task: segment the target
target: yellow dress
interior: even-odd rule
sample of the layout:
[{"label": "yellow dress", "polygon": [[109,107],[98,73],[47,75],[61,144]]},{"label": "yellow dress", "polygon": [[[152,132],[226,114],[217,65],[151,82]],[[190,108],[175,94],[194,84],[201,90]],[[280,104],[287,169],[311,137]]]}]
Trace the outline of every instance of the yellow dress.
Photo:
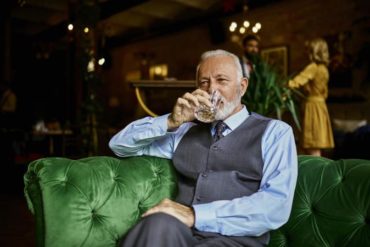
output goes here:
[{"label": "yellow dress", "polygon": [[303,103],[302,112],[302,137],[301,144],[303,148],[321,149],[328,148],[333,148],[334,146],[333,134],[329,115],[325,101],[328,95],[328,87],[329,73],[327,67],[323,64],[310,63],[302,72],[289,81],[289,87],[294,88],[302,88],[306,97]]}]

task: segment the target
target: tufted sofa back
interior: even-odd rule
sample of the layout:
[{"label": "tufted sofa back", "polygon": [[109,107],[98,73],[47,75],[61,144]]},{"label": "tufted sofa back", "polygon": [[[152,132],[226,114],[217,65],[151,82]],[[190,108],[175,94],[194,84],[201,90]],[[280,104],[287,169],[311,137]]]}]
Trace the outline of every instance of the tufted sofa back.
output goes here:
[{"label": "tufted sofa back", "polygon": [[[30,210],[34,213],[36,221],[37,247],[56,247],[85,246],[89,247],[108,246],[115,246],[117,242],[140,218],[140,214],[166,197],[173,198],[176,193],[176,175],[169,160],[146,156],[121,159],[110,157],[92,157],[79,160],[71,160],[63,158],[44,158],[31,163],[25,176],[25,193]],[[299,172],[291,216],[287,224],[272,232],[269,246],[318,247],[335,247],[342,246],[365,247],[370,246],[370,160],[343,160],[333,161],[328,159],[306,156],[299,156]]]},{"label": "tufted sofa back", "polygon": [[123,159],[118,159],[110,157],[92,157],[78,160],[71,160],[63,158],[46,158],[34,161],[29,165],[28,170],[24,177],[25,185],[25,193],[29,208],[34,213],[36,221],[37,246],[60,247],[84,246],[88,247],[101,246],[116,246],[117,242],[127,230],[132,227],[146,210],[159,202],[162,198],[175,196],[176,190],[176,177],[169,160],[152,157],[139,157]]},{"label": "tufted sofa back", "polygon": [[287,224],[272,233],[269,246],[280,247],[290,246],[299,247],[337,247],[341,246],[356,247],[365,247],[370,246],[370,161],[366,160],[341,160],[335,161],[327,159],[308,156],[299,156],[299,173],[291,215]]}]

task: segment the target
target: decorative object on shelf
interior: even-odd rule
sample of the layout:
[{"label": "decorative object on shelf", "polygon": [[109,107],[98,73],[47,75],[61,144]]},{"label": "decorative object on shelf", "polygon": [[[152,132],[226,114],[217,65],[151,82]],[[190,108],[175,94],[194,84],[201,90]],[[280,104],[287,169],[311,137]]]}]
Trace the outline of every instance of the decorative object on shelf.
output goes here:
[{"label": "decorative object on shelf", "polygon": [[156,64],[158,65],[153,65],[149,67],[149,76],[151,80],[161,80],[165,79],[168,75],[168,65],[166,64]]}]

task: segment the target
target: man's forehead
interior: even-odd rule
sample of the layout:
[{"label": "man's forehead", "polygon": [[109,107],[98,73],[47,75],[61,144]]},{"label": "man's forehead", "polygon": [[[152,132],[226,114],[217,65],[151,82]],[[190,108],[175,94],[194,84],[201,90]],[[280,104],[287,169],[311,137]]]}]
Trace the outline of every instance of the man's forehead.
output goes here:
[{"label": "man's forehead", "polygon": [[202,77],[207,77],[211,75],[214,77],[227,76],[231,74],[231,73],[235,73],[235,67],[231,57],[224,56],[223,59],[214,59],[216,60],[207,59],[202,62],[200,66],[199,72],[199,76]]},{"label": "man's forehead", "polygon": [[214,67],[221,66],[219,67],[232,64],[233,62],[232,58],[229,56],[223,56],[219,55],[221,56],[216,56],[207,58],[202,61],[200,65],[201,69],[203,67],[213,66],[211,67],[216,66]]}]

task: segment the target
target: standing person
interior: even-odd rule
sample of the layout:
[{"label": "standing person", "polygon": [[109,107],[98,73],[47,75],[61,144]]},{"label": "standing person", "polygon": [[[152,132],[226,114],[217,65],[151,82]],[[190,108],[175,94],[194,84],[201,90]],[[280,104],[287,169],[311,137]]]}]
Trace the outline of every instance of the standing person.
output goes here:
[{"label": "standing person", "polygon": [[[195,91],[186,93],[176,101],[172,113],[153,118],[147,117],[133,122],[110,139],[109,145],[113,152],[120,157],[148,155],[172,159],[174,166],[178,172],[178,193],[176,201],[166,199],[144,213],[142,219],[124,238],[121,246],[158,246],[162,247],[185,246],[266,246],[269,241],[269,230],[278,228],[289,219],[297,176],[297,157],[294,139],[291,127],[282,121],[270,119],[248,111],[241,103],[241,97],[247,91],[248,80],[242,76],[242,72],[238,57],[226,51],[216,50],[203,53],[197,69],[197,81],[198,87]],[[217,90],[221,96],[217,105],[216,120],[210,123],[195,122],[195,111],[198,105],[211,106],[210,94]]]},{"label": "standing person", "polygon": [[247,34],[243,39],[242,43],[243,47],[244,55],[240,58],[242,66],[243,76],[249,79],[251,74],[254,70],[254,66],[259,55],[259,50],[260,40],[259,36],[258,36],[254,34]]},{"label": "standing person", "polygon": [[332,148],[334,147],[333,135],[327,106],[325,101],[328,95],[328,88],[329,74],[327,66],[329,62],[329,55],[327,43],[322,38],[317,38],[310,41],[306,44],[310,62],[298,75],[288,82],[289,87],[294,88],[303,88],[305,98],[303,103],[302,122],[302,133],[301,144],[306,153],[315,156],[321,156],[321,149]]}]

